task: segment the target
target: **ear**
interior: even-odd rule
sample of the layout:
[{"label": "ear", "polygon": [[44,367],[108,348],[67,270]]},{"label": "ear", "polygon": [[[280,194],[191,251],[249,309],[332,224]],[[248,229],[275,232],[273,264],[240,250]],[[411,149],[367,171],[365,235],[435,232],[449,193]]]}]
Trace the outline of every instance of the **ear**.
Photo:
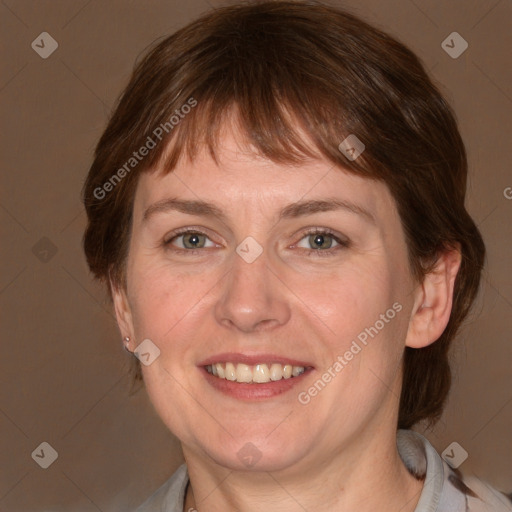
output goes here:
[{"label": "ear", "polygon": [[128,337],[133,339],[134,335],[133,322],[132,315],[126,292],[123,286],[115,284],[111,281],[110,282],[111,293],[114,305],[117,322],[122,336],[123,338]]},{"label": "ear", "polygon": [[405,345],[414,348],[421,348],[429,345],[440,338],[448,323],[452,309],[454,285],[457,273],[460,267],[461,257],[460,247],[445,250],[440,254],[432,271],[425,275],[423,282],[419,284],[415,292],[415,299]]}]

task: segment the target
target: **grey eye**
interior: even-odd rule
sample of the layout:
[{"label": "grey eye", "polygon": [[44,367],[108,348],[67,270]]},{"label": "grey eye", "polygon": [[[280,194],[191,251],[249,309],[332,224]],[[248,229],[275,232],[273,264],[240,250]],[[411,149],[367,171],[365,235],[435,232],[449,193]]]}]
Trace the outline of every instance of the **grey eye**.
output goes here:
[{"label": "grey eye", "polygon": [[329,249],[338,244],[335,240],[333,235],[326,233],[314,233],[306,236],[296,245],[303,248],[308,249],[318,250]]},{"label": "grey eye", "polygon": [[179,234],[177,234],[166,242],[166,245],[173,245],[181,249],[198,249],[215,246],[215,244],[210,240],[209,240],[208,236],[202,233],[189,231]]},{"label": "grey eye", "polygon": [[182,236],[183,240],[183,244],[185,248],[204,248],[206,241],[207,236],[197,233],[188,233]]}]

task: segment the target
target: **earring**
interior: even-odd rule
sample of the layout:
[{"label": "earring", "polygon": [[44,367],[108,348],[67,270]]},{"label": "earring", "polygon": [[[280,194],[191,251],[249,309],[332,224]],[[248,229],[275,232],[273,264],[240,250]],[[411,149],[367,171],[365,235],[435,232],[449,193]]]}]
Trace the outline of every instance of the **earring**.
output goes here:
[{"label": "earring", "polygon": [[131,353],[132,353],[129,349],[130,337],[125,337],[123,340],[123,342],[125,350]]}]

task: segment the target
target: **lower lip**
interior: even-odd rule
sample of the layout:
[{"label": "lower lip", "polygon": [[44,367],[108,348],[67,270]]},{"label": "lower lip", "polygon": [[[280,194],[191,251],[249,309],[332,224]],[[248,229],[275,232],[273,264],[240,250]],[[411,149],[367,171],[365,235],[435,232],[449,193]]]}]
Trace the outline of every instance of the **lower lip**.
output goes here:
[{"label": "lower lip", "polygon": [[278,381],[271,381],[267,383],[240,383],[211,375],[204,367],[200,367],[208,383],[218,391],[224,394],[238,399],[247,400],[261,400],[280,395],[290,390],[297,385],[303,382],[303,379],[311,372],[311,368],[306,369],[304,373],[296,377],[292,377],[287,379],[282,379]]}]

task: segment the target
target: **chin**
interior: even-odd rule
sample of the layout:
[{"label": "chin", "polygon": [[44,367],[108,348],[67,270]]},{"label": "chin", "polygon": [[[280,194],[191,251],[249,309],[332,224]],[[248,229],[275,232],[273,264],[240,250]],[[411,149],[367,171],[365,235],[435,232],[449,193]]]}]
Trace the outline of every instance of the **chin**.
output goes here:
[{"label": "chin", "polygon": [[304,441],[297,435],[297,443],[289,443],[291,436],[286,436],[288,443],[283,439],[270,439],[261,434],[252,436],[246,435],[236,439],[231,438],[216,446],[205,446],[204,450],[211,459],[217,464],[233,471],[269,472],[282,471],[300,462],[307,451]]}]

